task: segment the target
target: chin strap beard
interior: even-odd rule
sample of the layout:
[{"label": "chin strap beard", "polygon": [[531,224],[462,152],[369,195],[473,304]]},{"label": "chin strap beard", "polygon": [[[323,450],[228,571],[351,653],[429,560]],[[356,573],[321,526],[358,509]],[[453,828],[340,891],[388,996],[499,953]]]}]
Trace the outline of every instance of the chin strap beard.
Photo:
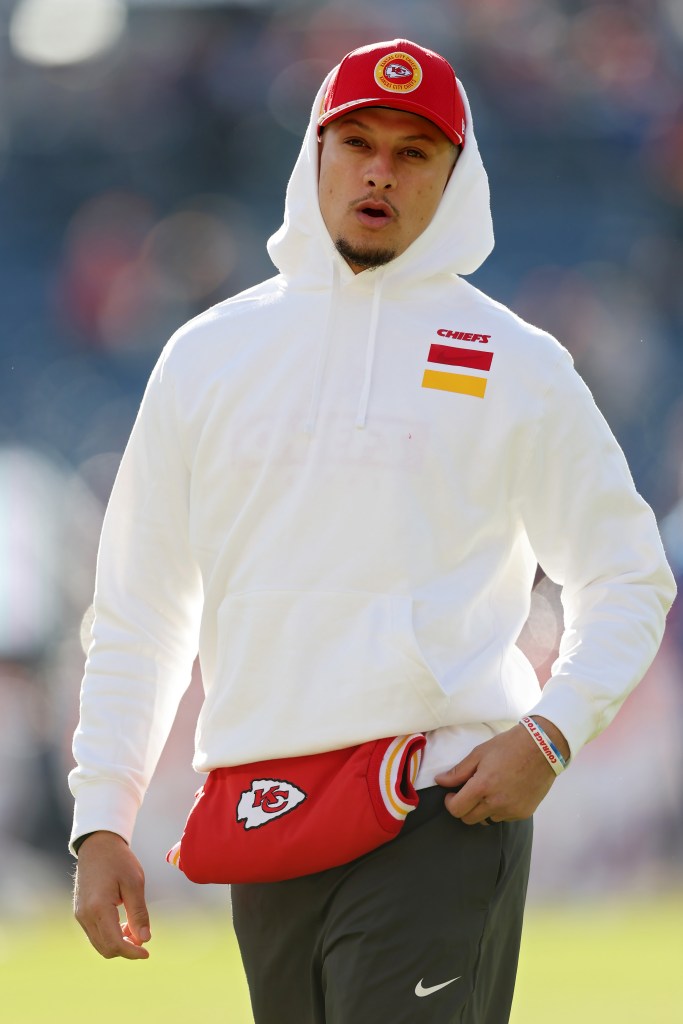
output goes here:
[{"label": "chin strap beard", "polygon": [[387,249],[361,249],[355,247],[342,238],[337,238],[334,246],[347,263],[366,269],[374,269],[385,265],[393,260],[397,254],[395,250]]}]

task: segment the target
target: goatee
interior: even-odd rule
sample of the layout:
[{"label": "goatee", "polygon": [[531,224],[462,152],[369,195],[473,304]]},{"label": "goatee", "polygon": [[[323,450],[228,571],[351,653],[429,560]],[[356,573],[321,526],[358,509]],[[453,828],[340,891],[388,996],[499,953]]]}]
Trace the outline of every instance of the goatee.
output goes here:
[{"label": "goatee", "polygon": [[396,251],[392,249],[363,249],[357,248],[342,238],[337,238],[334,246],[347,263],[363,269],[374,269],[387,264],[397,256]]}]

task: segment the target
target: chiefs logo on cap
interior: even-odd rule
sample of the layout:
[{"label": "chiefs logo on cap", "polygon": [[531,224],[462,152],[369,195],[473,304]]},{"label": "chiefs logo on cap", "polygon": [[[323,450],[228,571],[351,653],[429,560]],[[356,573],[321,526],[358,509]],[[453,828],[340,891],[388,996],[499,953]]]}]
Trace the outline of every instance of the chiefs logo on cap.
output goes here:
[{"label": "chiefs logo on cap", "polygon": [[259,827],[293,810],[306,799],[306,793],[293,784],[284,780],[271,779],[253,779],[250,789],[242,792],[237,807],[237,822],[243,821],[245,830]]},{"label": "chiefs logo on cap", "polygon": [[374,77],[377,84],[385,91],[399,93],[408,93],[414,91],[420,84],[422,80],[422,70],[419,64],[412,56],[405,52],[397,51],[384,56],[376,65],[374,71]]}]

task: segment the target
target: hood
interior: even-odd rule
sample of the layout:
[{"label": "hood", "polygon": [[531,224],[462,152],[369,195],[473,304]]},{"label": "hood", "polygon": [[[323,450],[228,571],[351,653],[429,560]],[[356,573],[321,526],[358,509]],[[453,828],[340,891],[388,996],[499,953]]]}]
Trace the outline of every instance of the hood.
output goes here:
[{"label": "hood", "polygon": [[[492,250],[494,243],[488,179],[482,163],[473,128],[470,106],[462,84],[457,81],[466,113],[467,126],[464,146],[433,219],[423,233],[398,257],[386,266],[386,276],[395,281],[404,277],[412,282],[443,274],[467,275],[477,270]],[[284,221],[279,230],[269,239],[267,247],[271,259],[281,273],[302,287],[329,286],[335,264],[342,281],[355,276],[334,247],[320,212],[318,198],[318,169],[319,149],[317,119],[331,72],[315,97],[307,130],[287,188]],[[370,269],[357,276],[376,273]]]}]

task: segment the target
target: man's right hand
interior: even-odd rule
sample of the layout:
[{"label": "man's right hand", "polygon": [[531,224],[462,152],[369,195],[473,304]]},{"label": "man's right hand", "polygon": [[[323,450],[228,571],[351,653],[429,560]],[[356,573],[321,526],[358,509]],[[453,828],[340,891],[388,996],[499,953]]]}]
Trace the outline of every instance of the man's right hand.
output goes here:
[{"label": "man's right hand", "polygon": [[[133,960],[149,958],[149,953],[143,946],[151,937],[148,912],[144,895],[144,875],[141,865],[124,840],[116,834],[108,831],[96,831],[82,843],[79,851],[74,893],[74,914],[95,949],[105,958],[122,957]],[[123,904],[127,920],[120,922],[118,909]]]}]

